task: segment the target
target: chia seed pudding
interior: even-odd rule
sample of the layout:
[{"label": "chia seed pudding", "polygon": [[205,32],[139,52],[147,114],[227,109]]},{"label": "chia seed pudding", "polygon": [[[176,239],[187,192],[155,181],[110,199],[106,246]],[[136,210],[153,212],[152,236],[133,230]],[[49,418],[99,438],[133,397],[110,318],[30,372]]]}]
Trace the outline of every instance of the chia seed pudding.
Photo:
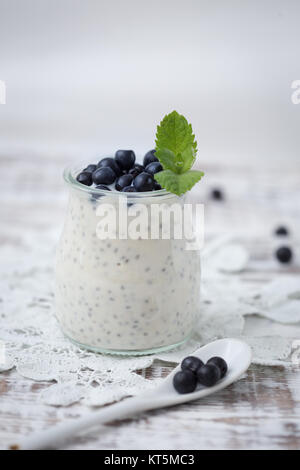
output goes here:
[{"label": "chia seed pudding", "polygon": [[[96,228],[100,218],[96,214],[98,205],[107,202],[117,204],[119,194],[115,191],[91,188],[77,182],[75,170],[65,170],[64,176],[70,188],[69,204],[63,231],[57,251],[56,266],[56,314],[63,331],[72,341],[91,350],[123,354],[140,354],[168,349],[184,342],[192,332],[199,314],[200,276],[200,259],[197,252],[185,250],[186,239],[115,239],[103,240],[97,237]],[[127,211],[135,201],[148,205],[163,202],[169,204],[178,201],[178,197],[162,189],[148,193],[142,192],[138,193],[124,192],[128,204],[121,210]]]}]

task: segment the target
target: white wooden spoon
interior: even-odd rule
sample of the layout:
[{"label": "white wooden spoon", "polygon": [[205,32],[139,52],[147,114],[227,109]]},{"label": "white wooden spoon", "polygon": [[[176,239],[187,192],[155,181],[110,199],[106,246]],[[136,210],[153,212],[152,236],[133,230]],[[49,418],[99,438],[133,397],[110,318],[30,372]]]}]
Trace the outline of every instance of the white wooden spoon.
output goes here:
[{"label": "white wooden spoon", "polygon": [[180,394],[173,388],[173,377],[180,369],[180,365],[174,369],[162,383],[154,389],[139,396],[133,397],[112,405],[103,408],[97,411],[91,412],[80,418],[56,425],[47,430],[32,435],[20,442],[9,447],[12,449],[20,449],[24,450],[35,449],[52,449],[59,448],[68,441],[75,435],[96,425],[124,419],[138,414],[148,410],[167,407],[202,398],[218,391],[228,386],[241,377],[248,368],[251,362],[251,351],[249,346],[245,343],[236,339],[221,339],[208,344],[195,351],[192,355],[198,357],[204,362],[215,356],[221,356],[227,363],[228,367],[228,371],[225,377],[212,387],[208,387],[198,386],[194,393]]}]

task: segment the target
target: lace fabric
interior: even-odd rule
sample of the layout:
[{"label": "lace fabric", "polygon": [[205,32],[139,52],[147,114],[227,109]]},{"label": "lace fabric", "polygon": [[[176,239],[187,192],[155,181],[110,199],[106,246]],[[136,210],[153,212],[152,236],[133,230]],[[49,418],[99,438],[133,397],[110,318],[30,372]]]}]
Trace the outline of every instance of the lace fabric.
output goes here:
[{"label": "lace fabric", "polygon": [[[149,356],[129,357],[104,356],[79,349],[63,336],[56,320],[53,304],[53,254],[54,238],[49,233],[49,240],[45,239],[33,246],[29,236],[27,245],[16,250],[6,247],[1,249],[2,267],[0,281],[1,296],[0,305],[0,339],[2,343],[2,354],[0,358],[0,373],[15,368],[19,375],[32,380],[49,382],[49,387],[40,391],[40,401],[52,406],[67,406],[80,401],[87,406],[100,406],[154,387],[162,378],[147,379],[143,373],[135,373],[146,369],[156,361],[175,364],[200,346],[215,339],[225,337],[242,337],[253,349],[253,363],[275,366],[279,365],[288,366],[292,365],[293,344],[295,337],[283,337],[279,334],[260,336],[258,316],[267,318],[279,325],[296,324],[300,322],[300,289],[298,279],[282,274],[279,279],[253,287],[253,283],[247,281],[237,274],[245,268],[248,258],[244,248],[235,244],[219,243],[216,249],[207,249],[203,257],[203,279],[201,309],[201,316],[196,333],[187,343],[177,350]],[[245,327],[249,314],[257,321],[257,329],[252,327],[252,334],[248,335]],[[230,263],[226,262],[230,257],[230,249],[233,258]],[[222,248],[226,244],[226,250],[222,254]]]}]

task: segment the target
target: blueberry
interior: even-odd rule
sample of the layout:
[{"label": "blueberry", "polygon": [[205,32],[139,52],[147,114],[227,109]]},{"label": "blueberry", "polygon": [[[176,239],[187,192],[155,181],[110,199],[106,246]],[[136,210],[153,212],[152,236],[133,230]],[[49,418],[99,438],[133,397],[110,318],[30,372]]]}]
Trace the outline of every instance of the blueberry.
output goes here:
[{"label": "blueberry", "polygon": [[135,164],[133,168],[130,169],[128,173],[133,175],[133,177],[136,177],[137,175],[145,170],[144,166],[139,164]]},{"label": "blueberry", "polygon": [[123,188],[122,191],[123,192],[137,192],[136,189],[132,186],[127,186]]},{"label": "blueberry", "polygon": [[129,174],[126,174],[119,177],[116,182],[115,187],[118,191],[120,191],[124,188],[131,185],[131,184],[133,180],[133,176]]},{"label": "blueberry", "polygon": [[118,150],[115,155],[115,159],[117,163],[122,170],[128,170],[132,168],[135,162],[135,153],[131,150]]},{"label": "blueberry", "polygon": [[85,172],[89,172],[92,173],[96,170],[97,166],[98,165],[93,164],[89,164],[83,171]]},{"label": "blueberry", "polygon": [[106,190],[110,191],[111,189],[107,186],[102,184],[97,186],[96,185],[96,189]]},{"label": "blueberry", "polygon": [[224,195],[222,191],[220,189],[216,188],[211,191],[211,198],[215,200],[219,200],[220,201],[224,199]]},{"label": "blueberry", "polygon": [[188,370],[184,370],[176,373],[173,378],[173,383],[174,387],[178,393],[182,394],[187,393],[191,393],[196,389],[197,381],[195,374]]},{"label": "blueberry", "polygon": [[143,164],[145,167],[150,163],[154,162],[158,162],[158,158],[155,155],[155,149],[148,151],[145,155],[143,160]]},{"label": "blueberry", "polygon": [[192,356],[188,356],[182,361],[181,366],[182,370],[189,370],[195,373],[199,367],[203,366],[204,364],[198,357]]},{"label": "blueberry", "polygon": [[98,165],[97,166],[98,168],[105,167],[110,167],[114,172],[117,176],[119,176],[123,173],[122,172],[119,166],[115,160],[116,159],[108,157],[99,161]]},{"label": "blueberry", "polygon": [[221,378],[222,378],[226,375],[228,368],[226,361],[223,358],[219,357],[213,357],[207,361],[207,364],[213,364],[217,366],[220,370],[221,374]]},{"label": "blueberry", "polygon": [[112,184],[115,180],[116,179],[116,175],[114,171],[108,166],[104,166],[104,167],[97,168],[97,170],[92,174],[93,182],[97,185],[103,184],[106,185]]},{"label": "blueberry", "polygon": [[93,182],[92,177],[92,173],[91,173],[87,171],[83,171],[76,177],[77,181],[82,184],[87,186],[91,186]]},{"label": "blueberry", "polygon": [[163,168],[160,162],[152,162],[146,166],[145,171],[146,172],[153,175],[163,170]]},{"label": "blueberry", "polygon": [[282,246],[277,249],[276,253],[275,253],[278,260],[282,263],[288,263],[291,261],[292,257],[292,251],[289,247],[285,246]]},{"label": "blueberry", "polygon": [[139,173],[143,172],[145,168],[144,165],[143,165],[136,163],[135,164],[133,168],[137,170]]},{"label": "blueberry", "polygon": [[154,190],[161,190],[162,189],[161,185],[157,182],[155,180],[154,186]]},{"label": "blueberry", "polygon": [[134,168],[133,168],[129,170],[128,173],[129,174],[133,176],[134,179],[140,172],[138,171]]},{"label": "blueberry", "polygon": [[153,176],[145,172],[143,172],[138,175],[137,175],[133,181],[133,184],[136,190],[140,192],[147,191],[151,191],[154,187],[154,181]]},{"label": "blueberry", "polygon": [[[110,188],[107,186],[101,184],[101,185],[96,186],[96,189],[105,190],[110,191]],[[103,195],[104,194],[99,194],[93,193],[92,196],[92,200],[96,200],[102,197]]]},{"label": "blueberry", "polygon": [[288,229],[284,226],[280,226],[276,229],[275,233],[276,235],[281,236],[285,236],[289,235],[289,233]]},{"label": "blueberry", "polygon": [[205,364],[197,370],[196,374],[199,383],[207,387],[210,387],[215,385],[221,377],[221,373],[220,368],[213,364]]}]

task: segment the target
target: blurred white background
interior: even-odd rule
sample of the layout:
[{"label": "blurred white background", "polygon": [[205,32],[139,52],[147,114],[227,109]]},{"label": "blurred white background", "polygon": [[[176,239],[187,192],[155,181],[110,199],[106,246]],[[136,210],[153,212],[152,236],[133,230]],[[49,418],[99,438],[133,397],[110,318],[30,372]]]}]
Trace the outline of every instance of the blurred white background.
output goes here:
[{"label": "blurred white background", "polygon": [[299,46],[300,42],[300,2],[296,0],[125,0],[0,0],[0,79],[5,80],[7,89],[6,105],[0,105],[0,156],[31,156],[67,156],[76,159],[89,157],[120,148],[131,148],[142,152],[153,147],[156,125],[164,115],[174,109],[185,115],[193,125],[199,145],[199,166],[233,163],[240,166],[277,167],[298,166],[300,141],[300,106],[291,103],[291,82],[300,78]]}]

